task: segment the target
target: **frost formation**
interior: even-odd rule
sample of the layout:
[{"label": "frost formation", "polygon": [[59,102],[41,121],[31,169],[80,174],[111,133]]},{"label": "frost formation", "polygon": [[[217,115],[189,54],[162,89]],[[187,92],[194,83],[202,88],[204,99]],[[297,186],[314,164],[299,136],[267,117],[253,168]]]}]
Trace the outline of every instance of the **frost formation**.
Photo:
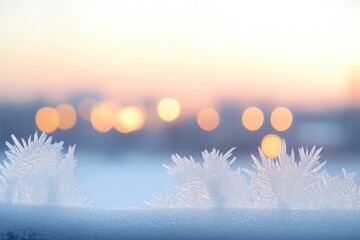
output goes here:
[{"label": "frost formation", "polygon": [[79,191],[78,185],[74,175],[74,169],[76,165],[76,159],[74,155],[75,146],[69,147],[68,152],[63,155],[63,142],[55,143],[51,143],[52,138],[43,133],[39,138],[36,132],[33,138],[30,136],[27,142],[22,138],[20,142],[13,134],[12,137],[14,144],[6,143],[9,149],[6,153],[7,159],[0,167],[1,174],[0,177],[0,202],[26,204],[41,204],[65,206],[78,207],[86,207],[91,206],[91,202],[87,200],[86,196]]},{"label": "frost formation", "polygon": [[249,190],[244,177],[241,172],[240,168],[235,171],[231,170],[231,166],[234,162],[235,158],[230,159],[234,147],[224,154],[215,149],[210,152],[205,150],[202,154],[204,160],[201,164],[194,161],[193,157],[187,158],[183,158],[176,154],[172,156],[174,164],[170,166],[164,165],[168,173],[174,177],[177,191],[172,195],[166,194],[154,198],[147,203],[151,206],[157,208],[163,208],[167,207],[176,208],[211,208],[209,207],[224,208],[248,207]]},{"label": "frost formation", "polygon": [[[348,209],[360,207],[360,190],[354,179],[355,174],[346,172],[343,168],[343,178],[337,176],[333,177],[323,170],[326,162],[319,162],[321,149],[312,148],[311,150],[299,148],[300,161],[296,161],[294,151],[288,156],[285,140],[283,142],[281,152],[276,159],[267,158],[259,148],[260,160],[252,156],[254,171],[239,168],[235,171],[230,168],[236,158],[229,160],[233,149],[224,154],[214,149],[210,152],[203,151],[204,163],[198,163],[192,157],[188,158],[172,155],[173,164],[165,167],[170,175],[174,176],[176,192],[172,194],[165,193],[146,202],[154,208],[235,208],[276,209]],[[244,177],[243,172],[247,173]]]}]

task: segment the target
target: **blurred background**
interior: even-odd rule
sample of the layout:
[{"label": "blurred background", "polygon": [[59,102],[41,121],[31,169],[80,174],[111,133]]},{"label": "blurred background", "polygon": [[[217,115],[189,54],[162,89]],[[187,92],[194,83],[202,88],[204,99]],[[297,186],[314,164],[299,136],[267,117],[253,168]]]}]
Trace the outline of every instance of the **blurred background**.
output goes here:
[{"label": "blurred background", "polygon": [[114,207],[145,206],[144,201],[172,186],[172,181],[161,165],[171,163],[170,154],[191,155],[200,160],[200,151],[214,147],[224,151],[236,146],[236,166],[251,168],[250,154],[257,154],[258,146],[270,157],[276,157],[283,138],[290,148],[324,146],[322,159],[328,162],[327,172],[339,174],[344,166],[350,171],[360,171],[360,3],[355,0],[308,0],[298,1],[276,0],[269,1],[261,0],[248,1],[238,0],[121,0],[87,1],[83,0],[45,1],[12,1],[0,0],[0,158],[5,159],[5,141],[11,141],[11,134],[26,138],[37,131],[49,133],[57,141],[64,141],[66,146],[75,144],[79,162],[76,172],[83,189],[98,207]]}]

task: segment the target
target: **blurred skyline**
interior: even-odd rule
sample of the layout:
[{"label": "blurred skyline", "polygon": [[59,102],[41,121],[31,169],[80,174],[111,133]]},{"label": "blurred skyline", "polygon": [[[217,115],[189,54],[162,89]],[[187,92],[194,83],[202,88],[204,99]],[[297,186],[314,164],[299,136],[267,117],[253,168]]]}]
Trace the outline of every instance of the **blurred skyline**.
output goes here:
[{"label": "blurred skyline", "polygon": [[194,112],[206,107],[214,107],[222,101],[240,101],[245,104],[262,102],[308,109],[341,107],[360,104],[360,5],[357,1],[344,0],[288,1],[283,0],[267,1],[239,1],[231,0],[219,1],[161,0],[87,1],[83,0],[49,1],[0,1],[0,102],[25,102],[40,98],[53,102],[63,102],[79,93],[93,92],[105,99],[115,99],[125,104],[139,103],[149,99],[159,100],[165,97],[173,97],[179,101],[185,112]]},{"label": "blurred skyline", "polygon": [[[274,157],[280,148],[281,139],[286,139],[289,147],[309,146],[325,146],[327,154],[345,155],[359,152],[359,126],[360,108],[322,110],[310,112],[297,109],[275,108],[264,105],[258,108],[254,107],[249,108],[236,102],[224,102],[217,109],[205,108],[196,115],[185,116],[180,117],[177,112],[166,109],[170,101],[161,100],[158,105],[150,105],[146,108],[128,106],[112,111],[113,102],[100,102],[93,107],[82,112],[77,106],[82,106],[84,98],[79,96],[68,104],[61,104],[51,107],[44,107],[45,102],[40,101],[23,104],[16,104],[0,103],[0,142],[11,141],[11,134],[25,138],[36,131],[42,131],[49,132],[55,139],[65,141],[68,145],[77,144],[77,151],[107,154],[122,154],[135,152],[144,153],[156,153],[169,155],[175,152],[187,154],[214,147],[222,149],[228,149],[235,146],[244,154],[255,153],[260,145],[266,155]],[[164,102],[164,108],[160,107]]]}]

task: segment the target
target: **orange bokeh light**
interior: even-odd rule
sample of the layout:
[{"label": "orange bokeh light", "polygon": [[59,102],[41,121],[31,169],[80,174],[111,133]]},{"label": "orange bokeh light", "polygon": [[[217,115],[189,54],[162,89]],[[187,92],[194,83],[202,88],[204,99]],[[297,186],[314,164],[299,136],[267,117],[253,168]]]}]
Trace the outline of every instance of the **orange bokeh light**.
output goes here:
[{"label": "orange bokeh light", "polygon": [[114,100],[104,100],[106,101],[102,101],[101,104],[102,105],[104,105],[112,109],[112,110],[115,114],[121,107],[121,105],[118,101]]},{"label": "orange bokeh light", "polygon": [[58,128],[62,129],[63,130],[68,130],[74,127],[76,123],[77,119],[75,108],[71,105],[69,104],[60,104],[54,109],[57,111],[59,118],[59,124]]},{"label": "orange bokeh light", "polygon": [[38,129],[43,132],[50,133],[55,132],[59,125],[59,116],[56,110],[52,108],[48,107],[42,107],[44,108],[40,108],[36,114],[35,121]]},{"label": "orange bokeh light", "polygon": [[277,158],[281,150],[282,142],[281,138],[277,135],[273,134],[269,134],[264,137],[261,144],[261,149],[265,155],[266,156],[270,158]]},{"label": "orange bokeh light", "polygon": [[105,103],[95,106],[91,113],[91,118],[90,118],[92,126],[99,132],[106,132],[110,131],[113,127],[113,120],[115,113],[114,109],[109,105]]},{"label": "orange bokeh light", "polygon": [[114,118],[114,126],[116,130],[122,133],[127,133],[139,130],[140,129],[144,126],[145,120],[145,114],[143,110],[141,108],[137,107],[126,107],[117,112]]},{"label": "orange bokeh light", "polygon": [[245,128],[249,130],[250,131],[255,131],[262,127],[262,126],[264,122],[264,115],[262,111],[259,108],[255,107],[248,107],[244,112],[242,116],[242,122]]},{"label": "orange bokeh light", "polygon": [[211,131],[217,128],[220,122],[220,118],[218,113],[215,109],[211,108],[206,108],[202,110],[201,110],[197,117],[197,120],[199,127],[205,131]]},{"label": "orange bokeh light", "polygon": [[275,129],[278,131],[285,131],[291,127],[293,120],[293,116],[291,112],[288,108],[284,107],[279,107],[274,110],[271,115],[271,123],[274,129]]},{"label": "orange bokeh light", "polygon": [[87,121],[90,121],[91,117],[91,114],[92,110],[96,105],[97,101],[95,99],[91,98],[84,98],[79,102],[77,110],[78,110],[78,113],[81,118]]},{"label": "orange bokeh light", "polygon": [[163,99],[159,102],[157,110],[158,110],[159,117],[165,121],[173,121],[179,117],[180,111],[180,105],[177,100],[176,100],[172,98],[167,98]]}]

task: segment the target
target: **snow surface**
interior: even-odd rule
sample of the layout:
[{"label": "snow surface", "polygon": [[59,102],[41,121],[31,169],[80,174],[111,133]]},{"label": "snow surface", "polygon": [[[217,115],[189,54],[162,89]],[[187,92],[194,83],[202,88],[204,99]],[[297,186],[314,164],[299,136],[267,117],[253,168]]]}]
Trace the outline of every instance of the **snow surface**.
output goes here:
[{"label": "snow surface", "polygon": [[28,206],[0,204],[0,239],[97,239],[262,239],[360,239],[360,210],[311,210],[307,211],[281,210],[170,210],[138,209],[118,209],[108,210],[39,206]]}]

